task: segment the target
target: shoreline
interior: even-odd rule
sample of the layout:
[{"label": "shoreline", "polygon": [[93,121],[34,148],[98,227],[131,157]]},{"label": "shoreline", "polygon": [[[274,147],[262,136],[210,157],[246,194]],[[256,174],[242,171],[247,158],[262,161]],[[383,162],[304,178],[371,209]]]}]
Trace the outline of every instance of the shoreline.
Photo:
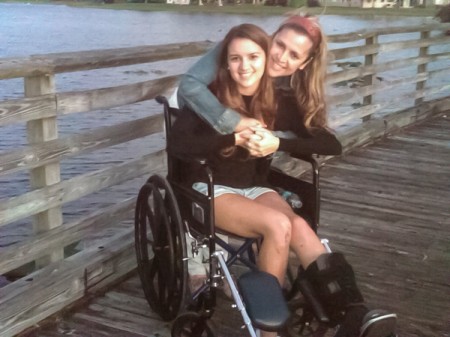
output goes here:
[{"label": "shoreline", "polygon": [[439,9],[434,6],[423,8],[365,8],[367,9],[352,7],[310,7],[302,6],[297,8],[293,7],[271,6],[245,4],[241,5],[235,5],[231,4],[222,6],[218,6],[209,4],[201,6],[195,5],[177,5],[162,3],[136,3],[120,1],[112,4],[107,4],[94,1],[71,1],[63,0],[59,1],[41,0],[24,1],[20,0],[0,0],[0,4],[21,4],[64,5],[73,7],[103,9],[139,11],[162,12],[174,12],[190,14],[196,13],[211,13],[235,15],[248,15],[271,16],[283,15],[294,12],[307,12],[314,15],[362,16],[367,18],[380,17],[434,17]]}]

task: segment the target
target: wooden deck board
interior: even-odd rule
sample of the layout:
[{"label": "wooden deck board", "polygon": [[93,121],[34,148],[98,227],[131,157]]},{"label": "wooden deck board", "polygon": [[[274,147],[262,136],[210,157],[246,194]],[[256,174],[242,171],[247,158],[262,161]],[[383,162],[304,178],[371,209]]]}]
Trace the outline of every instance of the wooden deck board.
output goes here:
[{"label": "wooden deck board", "polygon": [[[329,239],[333,250],[345,252],[348,259],[353,265],[362,291],[371,306],[389,309],[397,313],[399,317],[398,332],[400,337],[450,337],[450,331],[450,125],[449,118],[440,116],[373,144],[332,160],[321,170],[322,202],[320,236]],[[144,298],[138,277],[134,276],[100,297],[93,299],[89,305],[61,318],[56,325],[50,325],[28,335],[35,337],[53,336],[114,337],[166,337],[170,336],[170,324],[162,321],[150,310]],[[231,302],[222,299],[213,320],[218,327],[220,337],[245,336],[239,329],[241,322],[239,314],[230,308]]]}]

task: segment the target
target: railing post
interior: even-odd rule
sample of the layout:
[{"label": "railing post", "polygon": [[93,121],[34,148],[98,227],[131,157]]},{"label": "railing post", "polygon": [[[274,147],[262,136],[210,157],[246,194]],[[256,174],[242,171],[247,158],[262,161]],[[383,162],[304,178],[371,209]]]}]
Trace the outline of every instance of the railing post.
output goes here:
[{"label": "railing post", "polygon": [[[372,65],[376,63],[377,52],[373,54],[371,54],[365,55],[365,67],[371,66]],[[364,86],[370,86],[374,84],[376,79],[376,74],[371,74],[373,75],[368,75],[364,77]],[[373,45],[378,43],[378,35],[374,35],[365,39],[366,46],[368,46]],[[373,103],[373,95],[363,96],[363,106],[370,105]],[[371,119],[371,115],[368,115],[362,118],[363,122]]]},{"label": "railing post", "polygon": [[[415,104],[416,106],[420,104],[424,101],[424,97],[422,92],[421,92],[425,87],[426,83],[426,79],[423,80],[416,83],[416,95]],[[417,70],[417,74],[418,76],[427,71],[427,63],[422,63],[418,65]],[[419,57],[423,57],[427,56],[428,52],[428,46],[424,46],[426,47],[421,47],[419,50]],[[421,34],[420,39],[425,39],[429,38],[430,34],[430,31],[422,31]]]},{"label": "railing post", "polygon": [[[55,116],[27,122],[27,137],[29,144],[40,143],[58,138],[57,120]],[[30,182],[32,190],[52,185],[56,183],[60,182],[60,163],[58,162],[41,166],[30,170]],[[32,97],[55,92],[54,75],[43,75],[39,76],[26,77],[24,81],[25,97]],[[43,232],[59,226],[63,223],[61,207],[55,207],[35,215],[33,221],[33,226],[35,233]],[[36,260],[36,267],[41,267],[58,260],[64,257],[63,249],[49,252],[49,254]]]}]

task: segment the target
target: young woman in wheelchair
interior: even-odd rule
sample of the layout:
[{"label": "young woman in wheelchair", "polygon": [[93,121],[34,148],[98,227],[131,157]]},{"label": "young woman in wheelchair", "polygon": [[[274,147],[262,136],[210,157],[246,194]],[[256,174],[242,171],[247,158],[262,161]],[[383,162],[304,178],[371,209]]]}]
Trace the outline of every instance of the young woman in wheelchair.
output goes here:
[{"label": "young woman in wheelchair", "polygon": [[[258,258],[259,268],[275,276],[283,285],[290,249],[294,251],[304,269],[304,274],[314,286],[327,313],[340,326],[335,337],[387,337],[392,335],[395,324],[395,315],[379,311],[369,311],[356,284],[352,268],[340,253],[327,253],[319,238],[304,219],[297,215],[283,198],[266,183],[273,152],[280,151],[302,154],[336,155],[341,153],[341,144],[326,128],[326,120],[323,87],[325,72],[325,39],[315,19],[295,15],[285,21],[270,40],[265,33],[254,25],[243,25],[232,28],[215,52],[217,59],[213,63],[208,55],[206,65],[217,73],[211,83],[199,91],[193,87],[187,96],[182,81],[178,91],[180,103],[184,102],[183,110],[172,128],[172,150],[206,157],[214,173],[215,185],[215,222],[217,227],[243,237],[263,237]],[[190,172],[194,188],[206,194],[206,184],[194,172]],[[194,73],[201,67],[201,77],[207,72],[204,61],[200,60],[186,75],[190,82]],[[286,138],[274,135],[273,130],[291,132]],[[287,76],[276,82],[276,92],[270,77]],[[222,113],[216,114],[210,113],[220,109]],[[266,332],[262,336],[274,336]]]}]

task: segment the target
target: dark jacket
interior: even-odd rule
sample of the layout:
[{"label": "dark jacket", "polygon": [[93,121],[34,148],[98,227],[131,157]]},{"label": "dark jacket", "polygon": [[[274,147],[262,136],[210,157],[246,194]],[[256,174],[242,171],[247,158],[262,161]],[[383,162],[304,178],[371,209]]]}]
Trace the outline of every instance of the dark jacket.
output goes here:
[{"label": "dark jacket", "polygon": [[[247,150],[237,147],[235,152],[230,156],[224,156],[220,151],[235,144],[234,134],[224,135],[220,134],[191,110],[185,108],[174,123],[172,127],[170,139],[168,141],[168,152],[187,154],[206,159],[214,174],[214,183],[237,188],[244,188],[256,186],[268,186],[266,181],[272,159],[272,155],[261,158],[250,157]],[[278,109],[273,130],[280,131],[293,131],[298,137],[294,139],[280,138],[279,151],[308,155],[312,154],[333,155],[340,154],[342,150],[341,145],[334,135],[324,129],[316,129],[311,132],[306,128],[300,120],[295,98],[287,94],[279,95]],[[194,169],[186,173],[189,182],[205,181]]]}]

